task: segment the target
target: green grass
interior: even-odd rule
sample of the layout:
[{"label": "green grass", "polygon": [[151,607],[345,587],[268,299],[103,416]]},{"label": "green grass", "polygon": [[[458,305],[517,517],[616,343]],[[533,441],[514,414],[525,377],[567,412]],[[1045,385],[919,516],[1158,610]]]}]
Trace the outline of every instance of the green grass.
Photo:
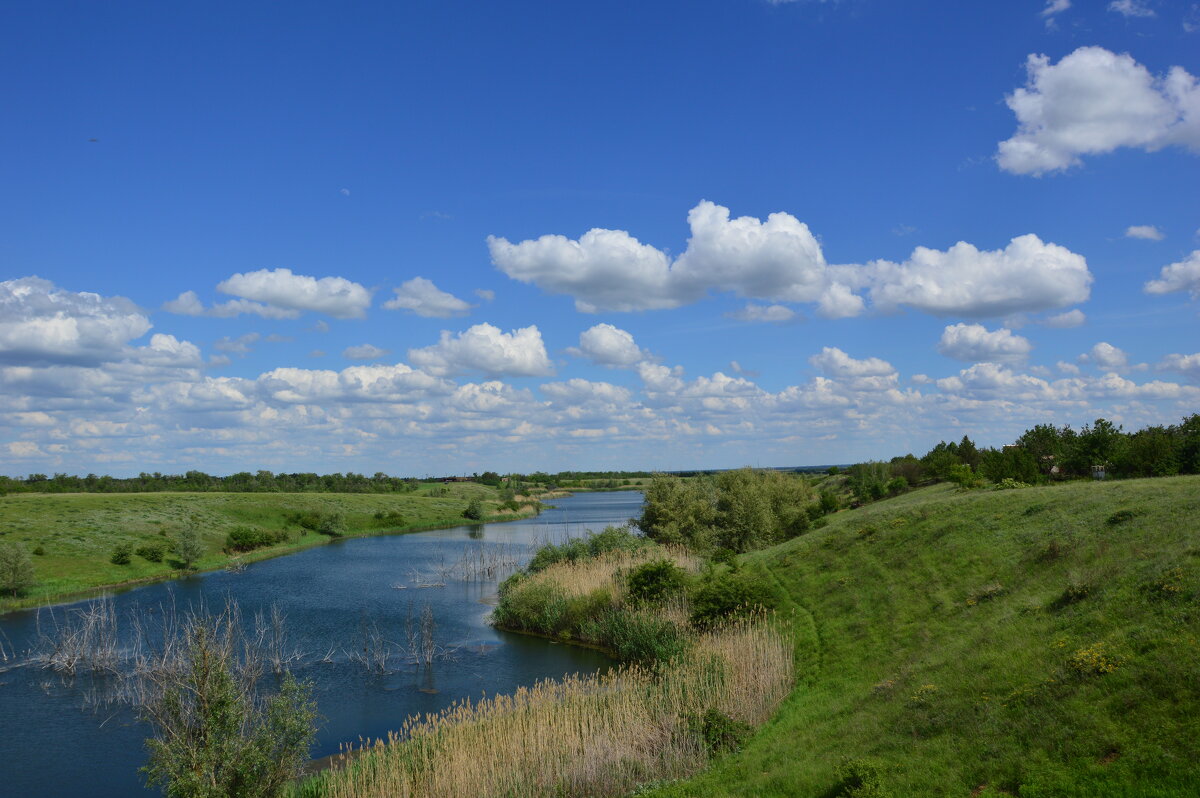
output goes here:
[{"label": "green grass", "polygon": [[[745,748],[692,780],[646,793],[656,796],[969,796],[1200,796],[1200,477],[1170,478],[961,493],[942,485],[832,516],[826,528],[744,558],[747,566],[771,584],[795,618],[798,685],[776,716]],[[877,769],[886,792],[852,790],[834,771],[847,757]]]},{"label": "green grass", "polygon": [[[195,518],[207,551],[196,567],[202,570],[223,567],[231,558],[222,551],[228,531],[240,525],[269,530],[288,530],[288,541],[241,556],[242,561],[261,559],[328,542],[329,538],[287,522],[287,513],[310,510],[345,512],[348,536],[413,531],[468,523],[461,514],[471,497],[484,499],[489,519],[503,520],[533,513],[497,515],[498,490],[474,483],[454,483],[443,486],[424,486],[415,493],[392,494],[172,493],[103,494],[12,494],[0,498],[0,541],[19,541],[32,553],[39,545],[46,553],[32,557],[38,584],[19,599],[0,597],[0,611],[76,596],[98,588],[174,577],[180,573],[170,550],[172,537]],[[129,565],[115,565],[109,561],[113,549],[122,542],[137,547],[155,543],[166,545],[168,552],[162,563],[152,563],[134,554]],[[375,520],[377,511],[401,513],[403,525]],[[446,496],[429,495],[445,488]]]}]

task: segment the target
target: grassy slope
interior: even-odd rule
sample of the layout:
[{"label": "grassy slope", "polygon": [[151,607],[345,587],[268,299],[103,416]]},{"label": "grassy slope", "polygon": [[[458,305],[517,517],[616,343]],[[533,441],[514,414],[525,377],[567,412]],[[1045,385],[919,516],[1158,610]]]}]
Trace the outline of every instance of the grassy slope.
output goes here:
[{"label": "grassy slope", "polygon": [[[498,499],[496,489],[473,483],[452,483],[445,497],[429,496],[429,486],[408,494],[159,493],[115,494],[13,494],[0,499],[0,541],[19,541],[31,552],[40,544],[46,554],[32,557],[38,583],[19,603],[7,597],[0,598],[0,610],[37,604],[104,586],[176,576],[170,553],[162,563],[151,563],[135,555],[129,565],[113,565],[108,559],[118,543],[171,545],[169,538],[193,518],[198,520],[207,553],[197,565],[201,570],[222,567],[230,558],[221,551],[227,532],[241,524],[270,530],[289,529],[291,541],[243,556],[247,561],[326,542],[330,539],[286,522],[285,513],[312,509],[329,511],[339,507],[345,513],[349,536],[443,527],[466,523],[461,514],[468,500],[476,495],[486,501]],[[372,517],[378,510],[401,512],[404,522],[403,526],[382,526]],[[494,504],[485,506],[491,514],[497,511]]]},{"label": "grassy slope", "polygon": [[[774,585],[796,616],[798,686],[774,720],[739,754],[728,758],[694,780],[653,793],[657,796],[840,796],[833,768],[842,757],[865,757],[883,765],[891,796],[1159,796],[1200,795],[1200,477],[1079,484],[1011,491],[956,493],[944,485],[835,516],[827,528],[749,557],[748,564]],[[1109,673],[1082,673],[1070,663],[1074,654],[1097,645],[1117,667]],[[1086,594],[1068,602],[1071,583],[1086,587]]]}]

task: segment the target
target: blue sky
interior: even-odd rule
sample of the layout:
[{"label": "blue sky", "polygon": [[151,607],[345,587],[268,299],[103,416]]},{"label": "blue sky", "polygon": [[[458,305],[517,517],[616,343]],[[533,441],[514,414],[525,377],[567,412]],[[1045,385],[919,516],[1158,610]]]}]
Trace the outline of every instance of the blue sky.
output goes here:
[{"label": "blue sky", "polygon": [[0,13],[4,154],[0,164],[0,446],[6,474],[258,469],[422,473],[811,464],[888,457],[964,434],[998,446],[1035,422],[1082,424],[1102,415],[1134,428],[1200,411],[1200,3],[1145,0],[978,3],[942,2],[708,0],[642,3],[70,3],[9,1]]}]

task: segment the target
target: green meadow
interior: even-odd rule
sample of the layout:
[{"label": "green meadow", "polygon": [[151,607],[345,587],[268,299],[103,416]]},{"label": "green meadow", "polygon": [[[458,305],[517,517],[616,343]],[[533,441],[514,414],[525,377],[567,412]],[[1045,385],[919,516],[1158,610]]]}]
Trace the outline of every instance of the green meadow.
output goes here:
[{"label": "green meadow", "polygon": [[[405,532],[469,523],[462,515],[470,499],[479,498],[488,520],[504,520],[536,513],[535,504],[523,504],[518,512],[501,508],[498,489],[474,483],[453,483],[445,485],[426,485],[411,493],[367,494],[331,493],[194,493],[54,494],[14,493],[0,498],[0,542],[18,542],[31,552],[37,583],[20,598],[0,597],[0,611],[77,596],[102,587],[142,583],[178,576],[180,563],[172,552],[172,540],[189,524],[199,530],[205,551],[195,568],[205,570],[223,567],[236,558],[247,562],[329,542],[330,538],[298,525],[293,519],[297,513],[343,513],[347,536]],[[281,534],[282,542],[237,556],[224,551],[227,533],[240,527]],[[112,551],[123,543],[133,548],[161,545],[167,553],[159,563],[134,554],[125,566],[111,563]]]},{"label": "green meadow", "polygon": [[638,793],[663,798],[686,796],[795,796],[876,798],[918,796],[1200,796],[1200,476],[1097,483],[1084,482],[1002,491],[960,491],[943,484],[831,516],[827,527],[744,557],[743,562],[776,592],[781,610],[794,616],[797,686],[777,714],[746,746],[693,779]]}]

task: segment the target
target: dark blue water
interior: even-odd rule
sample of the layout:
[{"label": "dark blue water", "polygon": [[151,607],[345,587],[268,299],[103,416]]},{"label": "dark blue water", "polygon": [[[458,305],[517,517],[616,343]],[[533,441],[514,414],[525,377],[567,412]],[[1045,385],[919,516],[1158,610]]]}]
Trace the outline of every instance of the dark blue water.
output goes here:
[{"label": "dark blue water", "polygon": [[[526,560],[537,543],[621,523],[640,513],[642,495],[635,492],[582,494],[553,501],[557,506],[530,520],[402,535],[352,539],[251,565],[243,573],[216,572],[120,593],[113,598],[119,616],[170,606],[183,609],[201,602],[218,609],[229,596],[237,601],[247,617],[276,603],[286,614],[289,642],[306,654],[294,672],[314,683],[322,725],[312,757],[336,754],[343,743],[384,736],[410,714],[438,711],[458,699],[514,690],[539,679],[606,668],[610,661],[596,652],[493,630],[486,621],[498,579],[465,579],[459,574],[444,579],[445,587],[420,589],[416,583],[442,581],[438,568],[458,561],[469,547],[496,547]],[[33,798],[70,795],[100,798],[146,794],[138,769],[145,761],[144,741],[149,732],[128,709],[89,702],[89,691],[103,692],[104,686],[82,678],[71,680],[29,665],[15,667],[0,660],[0,797]],[[366,625],[376,625],[388,639],[403,640],[407,616],[429,603],[436,621],[435,640],[452,654],[426,669],[396,661],[388,674],[375,674],[348,658]],[[0,644],[19,655],[35,643],[38,615],[30,610],[0,617]],[[60,618],[66,607],[53,609]]]}]

